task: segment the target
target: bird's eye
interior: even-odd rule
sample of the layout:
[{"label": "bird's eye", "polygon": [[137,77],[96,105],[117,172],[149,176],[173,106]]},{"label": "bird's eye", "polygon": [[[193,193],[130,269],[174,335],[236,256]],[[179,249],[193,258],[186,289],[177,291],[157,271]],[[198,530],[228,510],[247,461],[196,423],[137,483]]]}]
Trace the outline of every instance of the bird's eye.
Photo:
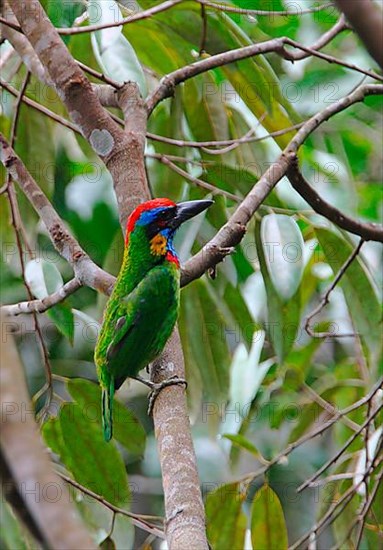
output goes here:
[{"label": "bird's eye", "polygon": [[173,210],[172,208],[169,208],[165,209],[160,212],[159,211],[158,218],[159,222],[166,221],[170,220],[172,218],[173,214]]}]

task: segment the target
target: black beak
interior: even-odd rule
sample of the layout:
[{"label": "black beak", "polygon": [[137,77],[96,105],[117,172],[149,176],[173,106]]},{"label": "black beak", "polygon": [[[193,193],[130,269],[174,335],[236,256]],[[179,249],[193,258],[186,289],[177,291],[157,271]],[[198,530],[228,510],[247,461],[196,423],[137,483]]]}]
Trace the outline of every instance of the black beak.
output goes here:
[{"label": "black beak", "polygon": [[181,224],[197,215],[211,206],[215,202],[212,200],[196,200],[192,201],[188,201],[179,203],[176,206],[176,215],[171,221],[169,225],[174,229],[178,228]]}]

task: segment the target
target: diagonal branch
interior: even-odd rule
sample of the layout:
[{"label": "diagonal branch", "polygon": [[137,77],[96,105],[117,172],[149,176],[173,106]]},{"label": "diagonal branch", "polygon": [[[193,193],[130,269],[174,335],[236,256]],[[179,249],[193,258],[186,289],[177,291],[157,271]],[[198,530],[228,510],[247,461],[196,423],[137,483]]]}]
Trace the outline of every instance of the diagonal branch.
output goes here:
[{"label": "diagonal branch", "polygon": [[[165,537],[163,531],[153,524],[148,521],[149,518],[153,520],[153,516],[147,516],[130,512],[111,503],[104,498],[93,491],[75,481],[70,477],[60,472],[56,473],[66,482],[74,487],[74,488],[96,500],[108,508],[115,514],[120,514],[130,518],[133,524],[138,527],[162,539]],[[160,520],[163,518],[155,518]]]},{"label": "diagonal branch", "polygon": [[373,223],[363,223],[353,219],[346,215],[323,199],[319,195],[310,185],[300,171],[296,157],[288,171],[287,175],[293,187],[308,203],[315,211],[328,219],[338,226],[349,232],[360,236],[366,241],[370,240],[383,242],[383,228],[377,224]]}]

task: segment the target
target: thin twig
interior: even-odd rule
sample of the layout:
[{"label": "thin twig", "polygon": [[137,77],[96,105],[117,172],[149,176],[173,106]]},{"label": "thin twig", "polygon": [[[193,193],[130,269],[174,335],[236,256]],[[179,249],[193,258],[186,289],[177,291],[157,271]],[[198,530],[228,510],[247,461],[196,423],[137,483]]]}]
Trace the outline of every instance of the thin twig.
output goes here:
[{"label": "thin twig", "polygon": [[309,478],[302,484],[297,488],[297,493],[302,492],[306,487],[311,486],[312,483],[317,480],[320,475],[330,466],[335,463],[338,459],[344,452],[363,431],[366,427],[379,413],[383,407],[383,404],[381,407],[376,409],[359,428],[346,442],[332,458],[330,459]]},{"label": "thin twig", "polygon": [[[336,37],[339,34],[345,30],[350,29],[343,14],[342,14],[334,26],[320,36],[318,40],[311,46],[311,50],[320,50]],[[301,50],[303,51],[298,52],[294,52],[294,60],[301,60],[307,58],[312,54]]]},{"label": "thin twig", "polygon": [[[305,392],[312,397],[313,400],[332,416],[337,413],[337,409],[333,405],[327,401],[321,396],[312,388],[305,383],[304,383],[302,387]],[[341,417],[342,422],[353,431],[358,431],[361,426],[353,421],[346,416]]]},{"label": "thin twig", "polygon": [[221,189],[198,178],[192,176],[187,172],[172,162],[166,155],[158,154],[150,154],[151,158],[158,160],[175,172],[186,179],[192,183],[209,191],[213,193],[213,195],[219,194],[237,202],[242,201],[241,197]]},{"label": "thin twig", "polygon": [[358,550],[360,543],[362,537],[366,519],[369,512],[374,501],[383,478],[383,469],[377,477],[375,484],[367,500],[366,499],[365,505],[362,511],[361,515],[354,520],[351,532],[355,526],[359,523],[360,525],[356,538],[355,545],[354,547]]},{"label": "thin twig", "polygon": [[66,299],[70,295],[77,291],[83,284],[76,278],[73,278],[54,293],[42,299],[39,299],[21,302],[10,305],[3,305],[0,309],[6,314],[15,316],[21,314],[38,313],[42,313]]},{"label": "thin twig", "polygon": [[96,78],[101,81],[102,81],[116,89],[120,89],[121,88],[121,84],[104,74],[99,72],[83,63],[78,60],[76,60],[77,65],[85,72]]},{"label": "thin twig", "polygon": [[72,35],[93,32],[105,29],[123,26],[132,23],[149,18],[158,13],[163,12],[186,0],[166,0],[166,1],[150,8],[131,15],[118,21],[110,22],[111,23],[97,24],[74,28],[56,28],[57,32],[61,35]]},{"label": "thin twig", "polygon": [[326,338],[330,336],[338,336],[332,332],[318,333],[312,330],[311,324],[311,320],[322,311],[322,310],[329,302],[329,297],[331,293],[337,285],[353,261],[359,253],[362,246],[365,241],[361,238],[357,246],[339,270],[334,279],[326,291],[317,307],[306,317],[304,326],[306,331],[311,337],[318,338]]},{"label": "thin twig", "polygon": [[[307,121],[304,121],[291,126],[276,131],[260,137],[255,136],[253,137],[246,137],[247,133],[244,136],[237,138],[225,140],[209,141],[192,141],[175,139],[147,132],[147,138],[152,140],[161,142],[183,148],[186,147],[197,148],[220,147],[229,146],[238,143],[240,144],[245,143],[251,143],[256,142],[286,134],[302,127]],[[204,149],[206,153],[213,154],[210,149]]]},{"label": "thin twig", "polygon": [[[383,76],[382,76],[375,72],[370,70],[364,69],[356,65],[342,60],[328,54],[323,53],[312,48],[301,44],[287,37],[285,37],[284,41],[285,45],[289,45],[297,49],[301,50],[309,55],[319,58],[331,64],[335,64],[354,71],[359,72],[376,80],[383,81]],[[285,59],[288,60],[294,61],[296,60],[294,52],[287,52],[285,49]]]},{"label": "thin twig", "polygon": [[[356,484],[352,486],[333,504],[329,508],[322,518],[314,525],[312,529],[300,538],[292,545],[289,548],[289,550],[295,550],[301,546],[313,533],[316,539],[323,529],[328,523],[328,520],[334,521],[354,497],[359,487],[364,481],[374,470],[374,465],[372,464],[364,473],[361,480]],[[333,513],[339,508],[336,515]]]},{"label": "thin twig", "polygon": [[271,10],[251,9],[232,6],[222,3],[215,3],[208,0],[195,0],[200,4],[212,9],[224,12],[231,13],[249,15],[270,17],[271,16],[299,16],[318,12],[333,6],[332,2],[310,8],[303,9],[299,6],[294,5],[297,10]]},{"label": "thin twig", "polygon": [[132,521],[132,523],[138,527],[163,539],[164,539],[164,531],[147,521],[149,519],[162,520],[162,518],[137,514],[130,512],[111,503],[101,496],[80,484],[68,476],[60,472],[56,473],[65,481],[83,493],[93,498],[108,508],[116,514],[117,513],[129,517]]},{"label": "thin twig", "polygon": [[205,5],[201,4],[201,11],[202,27],[202,31],[200,43],[199,52],[200,58],[204,52],[205,53],[206,40],[207,36],[207,17],[205,9]]},{"label": "thin twig", "polygon": [[[75,124],[61,116],[48,109],[44,106],[33,100],[23,95],[22,101],[29,106],[41,112],[56,122],[62,125],[80,135],[81,135],[79,128]],[[0,78],[0,86],[6,90],[11,94],[17,98],[20,97],[19,92],[13,87],[6,82]]]},{"label": "thin twig", "polygon": [[304,435],[294,442],[290,443],[284,450],[279,453],[271,460],[270,460],[268,465],[260,467],[256,472],[251,472],[243,476],[240,480],[241,481],[253,480],[267,472],[271,467],[283,460],[297,448],[326,431],[328,429],[341,419],[340,418],[361,407],[370,401],[382,387],[383,383],[383,377],[381,377],[379,381],[375,384],[368,394],[356,402],[340,411],[329,420],[321,424],[319,427]]}]

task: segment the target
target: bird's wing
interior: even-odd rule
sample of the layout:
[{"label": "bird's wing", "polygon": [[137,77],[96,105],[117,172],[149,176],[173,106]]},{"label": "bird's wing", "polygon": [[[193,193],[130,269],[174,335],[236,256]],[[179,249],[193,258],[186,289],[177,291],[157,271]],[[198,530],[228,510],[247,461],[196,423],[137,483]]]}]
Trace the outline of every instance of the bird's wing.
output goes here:
[{"label": "bird's wing", "polygon": [[[139,327],[149,335],[153,329],[153,320],[165,316],[167,310],[171,308],[173,299],[175,305],[177,298],[178,286],[176,280],[161,265],[150,270],[148,273],[132,292],[126,296],[120,299],[121,309],[123,313],[117,320],[115,324],[113,337],[107,349],[106,356],[107,362],[112,362],[127,343],[130,338],[139,337],[141,331]],[[148,336],[145,337],[149,340]]]}]

